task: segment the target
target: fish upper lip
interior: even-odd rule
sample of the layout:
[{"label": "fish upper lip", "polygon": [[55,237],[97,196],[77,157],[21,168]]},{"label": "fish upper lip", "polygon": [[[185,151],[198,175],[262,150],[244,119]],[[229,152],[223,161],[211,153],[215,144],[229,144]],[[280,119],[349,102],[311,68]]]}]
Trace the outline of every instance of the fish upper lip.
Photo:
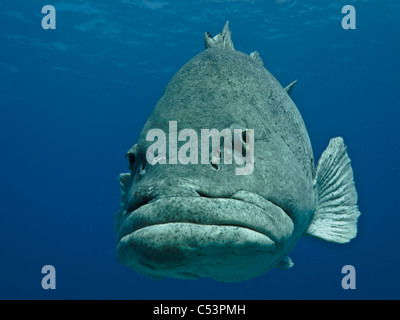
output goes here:
[{"label": "fish upper lip", "polygon": [[[135,202],[134,205],[128,206],[126,211],[126,215],[131,214],[138,209],[143,206],[157,201],[162,199],[171,198],[196,198],[201,197],[199,198],[220,199],[228,199],[240,201],[256,206],[261,209],[264,210],[264,209],[256,204],[242,199],[232,198],[232,196],[213,196],[203,192],[193,189],[191,190],[197,195],[189,196],[181,196],[175,195],[161,196],[151,195],[141,198],[141,200]],[[291,215],[287,213],[284,209],[274,202],[269,199],[264,200],[267,201],[279,208],[293,221]]]},{"label": "fish upper lip", "polygon": [[[261,226],[243,219],[237,219],[232,222],[229,222],[229,215],[227,221],[221,221],[210,219],[212,221],[202,221],[201,217],[197,222],[193,217],[185,216],[175,220],[161,217],[157,217],[153,220],[146,214],[145,218],[141,217],[137,218],[134,213],[137,212],[146,211],[147,208],[157,202],[162,200],[187,199],[191,200],[198,199],[213,199],[228,200],[240,202],[250,206],[253,206],[267,213],[267,211],[263,208],[254,203],[241,199],[229,197],[219,197],[213,196],[196,191],[197,196],[178,196],[172,195],[164,196],[146,197],[136,205],[129,208],[123,218],[124,220],[121,224],[118,240],[119,241],[125,236],[143,228],[162,224],[183,222],[208,225],[231,226],[235,226],[249,229],[255,232],[262,234],[267,237],[275,243],[277,240],[273,233],[268,231],[267,227],[262,228]],[[293,222],[290,216],[280,207],[269,200],[264,200],[280,210],[289,218],[286,222],[290,224],[291,232],[293,231]]]}]

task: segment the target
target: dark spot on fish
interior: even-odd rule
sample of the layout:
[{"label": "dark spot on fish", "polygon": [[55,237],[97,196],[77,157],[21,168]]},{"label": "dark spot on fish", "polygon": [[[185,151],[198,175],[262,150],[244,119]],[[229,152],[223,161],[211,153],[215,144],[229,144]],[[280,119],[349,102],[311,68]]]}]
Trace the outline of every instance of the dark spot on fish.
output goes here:
[{"label": "dark spot on fish", "polygon": [[219,169],[219,165],[212,162],[211,161],[211,165],[217,172]]},{"label": "dark spot on fish", "polygon": [[247,150],[246,146],[247,142],[247,132],[248,131],[244,130],[243,129],[241,137],[242,139],[242,157],[246,157],[246,152],[247,154],[246,150]]},{"label": "dark spot on fish", "polygon": [[247,143],[247,133],[246,132],[248,131],[244,130],[242,132],[242,139],[244,143]]},{"label": "dark spot on fish", "polygon": [[210,162],[212,167],[217,171],[221,168],[220,167],[221,159],[222,155],[220,151],[218,151],[218,155],[219,163],[217,163],[213,161],[215,159],[210,160],[212,161]]}]

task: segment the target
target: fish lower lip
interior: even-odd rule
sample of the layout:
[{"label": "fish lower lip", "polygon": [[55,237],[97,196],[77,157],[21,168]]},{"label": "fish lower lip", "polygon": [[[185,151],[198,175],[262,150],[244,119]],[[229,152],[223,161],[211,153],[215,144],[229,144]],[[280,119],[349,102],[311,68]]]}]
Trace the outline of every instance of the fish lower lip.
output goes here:
[{"label": "fish lower lip", "polygon": [[250,227],[244,225],[234,224],[202,224],[187,222],[165,222],[167,223],[162,223],[150,225],[137,229],[131,233],[129,234],[132,234],[136,232],[144,229],[148,229],[153,227],[157,227],[158,228],[162,226],[170,225],[175,224],[190,224],[200,226],[212,226],[224,228],[225,227],[229,227],[245,229],[258,234],[264,237],[266,237],[273,243],[274,247],[275,245],[271,239],[263,233],[260,232]]},{"label": "fish lower lip", "polygon": [[282,209],[270,202],[266,201],[267,210],[241,199],[229,198],[208,198],[200,197],[164,197],[154,199],[122,217],[118,234],[118,242],[124,237],[141,229],[155,225],[160,225],[172,223],[189,223],[201,225],[227,226],[244,228],[264,235],[277,244],[290,237],[293,231],[294,227],[292,220]]},{"label": "fish lower lip", "polygon": [[275,253],[275,244],[271,239],[264,235],[246,228],[226,225],[221,226],[217,225],[198,224],[182,222],[173,222],[148,226],[137,230],[123,237],[117,244],[117,259],[123,264],[145,274],[153,274],[157,275],[170,274],[181,275],[189,272],[197,278],[203,273],[208,273],[206,269],[213,269],[218,266],[217,270],[226,269],[235,269],[238,265],[243,267],[253,263],[257,263],[262,256],[263,261],[268,261]]}]

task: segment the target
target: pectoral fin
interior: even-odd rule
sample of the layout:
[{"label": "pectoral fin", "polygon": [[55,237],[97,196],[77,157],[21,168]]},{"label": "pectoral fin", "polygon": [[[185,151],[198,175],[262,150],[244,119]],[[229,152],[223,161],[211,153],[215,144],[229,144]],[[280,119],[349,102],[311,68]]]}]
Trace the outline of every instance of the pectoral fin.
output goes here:
[{"label": "pectoral fin", "polygon": [[294,264],[289,256],[285,256],[277,265],[276,267],[280,269],[282,269],[286,270],[292,267]]},{"label": "pectoral fin", "polygon": [[360,214],[357,204],[357,194],[354,183],[351,162],[347,154],[345,146],[342,137],[331,139],[327,148],[323,153],[317,166],[314,184],[316,188],[318,197],[317,204],[317,208],[305,233],[307,235],[313,236],[327,241],[339,243],[345,243],[356,237],[357,233],[357,222]]},{"label": "pectoral fin", "polygon": [[118,178],[119,182],[120,182],[121,196],[125,196],[126,193],[129,187],[129,181],[131,177],[131,174],[129,173],[121,173]]},{"label": "pectoral fin", "polygon": [[123,213],[125,209],[126,201],[126,195],[129,188],[129,182],[131,177],[131,173],[121,173],[118,178],[120,185],[121,194],[120,199],[120,207],[118,211],[114,213],[114,221],[115,231],[119,231],[119,225],[121,216]]}]

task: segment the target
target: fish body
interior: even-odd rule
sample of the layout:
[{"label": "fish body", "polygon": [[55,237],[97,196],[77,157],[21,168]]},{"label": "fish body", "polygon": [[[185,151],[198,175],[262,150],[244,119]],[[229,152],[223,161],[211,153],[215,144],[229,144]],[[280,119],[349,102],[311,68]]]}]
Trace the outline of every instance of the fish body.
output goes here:
[{"label": "fish body", "polygon": [[[247,55],[234,49],[227,22],[222,33],[212,38],[209,33],[205,34],[206,49],[183,66],[171,80],[144,127],[137,143],[127,153],[131,173],[120,174],[121,194],[120,210],[115,214],[115,228],[117,235],[117,257],[120,262],[144,275],[154,278],[170,277],[188,279],[207,277],[226,282],[241,281],[258,276],[273,268],[289,269],[293,264],[288,255],[303,234],[333,242],[345,243],[356,236],[359,213],[351,165],[342,138],[333,138],[316,166],[308,133],[300,113],[289,95],[294,83],[285,88],[265,69],[257,51]],[[238,163],[225,163],[229,156],[225,151],[230,143],[235,158],[240,152],[250,162],[240,168],[250,169],[238,175]],[[226,133],[218,146],[210,143],[204,148],[203,134],[205,129]],[[150,151],[156,144],[159,152],[149,161]],[[165,133],[165,137],[148,135],[155,129]],[[199,151],[209,151],[209,158],[204,157]],[[162,142],[167,145],[162,151]]]}]

